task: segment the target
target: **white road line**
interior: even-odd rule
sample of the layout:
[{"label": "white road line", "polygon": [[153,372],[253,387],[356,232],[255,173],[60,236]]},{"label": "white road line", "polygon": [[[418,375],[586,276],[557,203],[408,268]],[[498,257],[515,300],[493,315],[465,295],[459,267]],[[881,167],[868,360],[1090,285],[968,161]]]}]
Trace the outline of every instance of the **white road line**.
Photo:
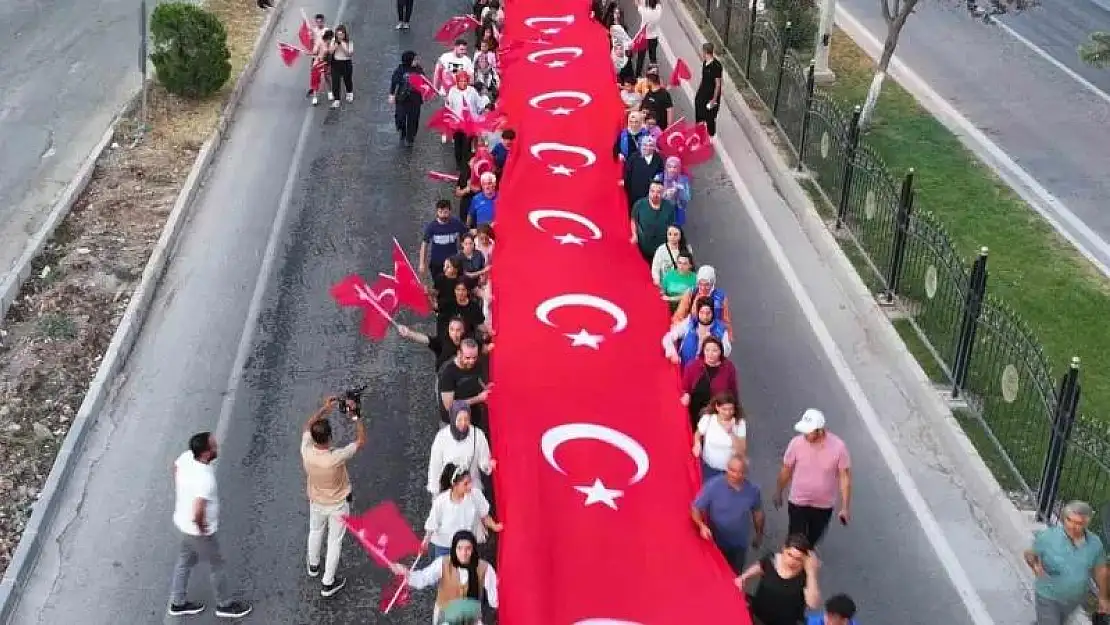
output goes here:
[{"label": "white road line", "polygon": [[1110,95],[1105,92],[1049,53],[1022,35],[999,19],[992,20],[994,24],[1042,58],[1067,75],[1093,94],[1110,104]]},{"label": "white road line", "polygon": [[[878,416],[839,348],[825,325],[792,266],[782,246],[778,243],[770,226],[764,218],[752,193],[746,186],[734,163],[722,147],[718,139],[713,139],[716,150],[740,197],[742,204],[775,261],[836,374],[856,408],[865,427],[878,448],[895,481],[917,519],[928,541],[954,586],[975,625],[996,625],[976,591],[970,579],[944,535],[941,528],[890,439],[882,427]],[[673,65],[676,56],[665,38],[660,37],[660,48]],[[691,101],[694,97],[694,89],[688,81],[681,86]]]},{"label": "white road line", "polygon": [[[264,298],[276,261],[278,248],[286,225],[292,197],[297,181],[307,142],[317,108],[313,107],[306,111],[280,198],[279,203],[260,268],[233,364],[229,376],[215,432],[217,439],[221,441],[225,439],[246,363],[252,348]],[[337,11],[334,23],[339,24],[350,0],[342,0]]]},{"label": "white road line", "polygon": [[[895,55],[890,64],[889,75],[918,100],[919,104],[957,136],[963,144],[997,172],[1000,178],[1013,189],[1046,221],[1104,275],[1110,277],[1110,245],[1019,165],[1003,150],[937,93]],[[836,21],[847,33],[872,59],[877,58],[883,43],[843,7],[836,8]]]}]

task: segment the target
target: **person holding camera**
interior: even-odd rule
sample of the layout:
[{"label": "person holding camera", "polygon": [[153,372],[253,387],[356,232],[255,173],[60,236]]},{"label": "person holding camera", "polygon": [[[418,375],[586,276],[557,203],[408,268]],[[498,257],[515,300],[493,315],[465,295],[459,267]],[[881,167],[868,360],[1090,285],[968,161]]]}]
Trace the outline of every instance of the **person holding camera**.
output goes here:
[{"label": "person holding camera", "polygon": [[[309,528],[307,550],[307,573],[313,578],[320,574],[321,551],[326,533],[327,545],[321,592],[322,597],[331,597],[344,587],[346,579],[336,576],[345,528],[342,518],[350,512],[351,486],[346,464],[365,444],[367,439],[365,425],[361,419],[360,408],[361,389],[346,392],[343,398],[329,397],[321,408],[311,416],[305,425],[301,443],[301,455],[307,478],[307,494],[309,501]],[[339,448],[332,448],[333,432],[328,416],[337,408],[355,424],[355,441]]]}]

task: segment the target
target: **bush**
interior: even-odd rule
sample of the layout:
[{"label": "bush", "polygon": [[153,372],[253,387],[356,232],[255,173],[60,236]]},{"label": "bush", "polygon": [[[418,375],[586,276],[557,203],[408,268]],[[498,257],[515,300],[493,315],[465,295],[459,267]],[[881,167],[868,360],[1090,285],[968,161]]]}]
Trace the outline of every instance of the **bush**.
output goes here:
[{"label": "bush", "polygon": [[189,98],[202,98],[214,94],[227,82],[231,73],[230,55],[225,28],[215,15],[192,4],[180,2],[161,3],[155,8],[150,23],[151,59],[159,80],[170,93]]},{"label": "bush", "polygon": [[766,5],[777,33],[784,33],[787,22],[792,24],[785,43],[788,49],[810,53],[814,50],[815,39],[819,28],[819,9],[812,0],[767,0]]}]

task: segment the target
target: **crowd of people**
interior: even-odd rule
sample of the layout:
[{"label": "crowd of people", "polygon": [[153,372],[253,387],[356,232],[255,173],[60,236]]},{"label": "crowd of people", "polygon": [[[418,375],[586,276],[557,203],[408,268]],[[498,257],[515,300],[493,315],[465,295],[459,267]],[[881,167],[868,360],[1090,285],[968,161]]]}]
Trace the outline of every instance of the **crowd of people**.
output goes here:
[{"label": "crowd of people", "polygon": [[[754,618],[763,625],[849,625],[857,607],[847,595],[832,596],[822,606],[816,548],[835,514],[842,524],[849,523],[851,496],[850,458],[844,442],[828,430],[822,412],[808,409],[795,426],[798,435],[787,446],[772,498],[775,508],[782,506],[787,488],[788,537],[778,550],[749,562],[748,550],[762,547],[766,523],[762,491],[747,475],[747,417],[740,401],[738,374],[730,359],[734,334],[729,302],[712,266],[698,264],[683,230],[691,209],[692,184],[679,157],[662,157],[655,140],[676,118],[674,100],[661,80],[657,56],[662,6],[658,0],[639,0],[637,6],[647,43],[636,51],[616,1],[594,4],[593,17],[610,31],[617,91],[628,108],[626,125],[614,139],[613,157],[623,164],[631,243],[637,247],[672,314],[671,327],[662,338],[662,355],[680,367],[681,401],[689,411],[694,457],[701,467],[703,485],[691,505],[692,531],[715,544],[734,572],[741,592],[760,579],[748,600]],[[436,316],[433,332],[397,325],[399,336],[429,348],[437,378],[435,397],[441,425],[430,444],[426,486],[432,502],[423,527],[422,551],[430,560],[414,570],[395,562],[390,568],[413,589],[436,588],[433,623],[462,614],[460,622],[479,623],[481,605],[497,608],[498,596],[492,542],[504,526],[496,520],[490,476],[498,468],[491,449],[487,401],[494,387],[487,365],[496,337],[490,306],[499,180],[513,152],[515,133],[509,124],[474,136],[460,130],[440,136],[443,143],[451,142],[458,182],[451,199],[437,201],[432,219],[424,226],[417,270],[429,281],[428,297]],[[336,596],[347,582],[338,572],[346,515],[350,514],[351,486],[346,465],[366,443],[359,390],[328,399],[304,426],[300,449],[307,480],[310,513],[306,559],[307,575],[320,578],[322,597]],[[175,573],[169,610],[172,615],[198,614],[205,606],[185,598],[189,573],[200,558],[211,563],[219,616],[242,617],[251,611],[250,604],[230,599],[215,534],[217,510],[212,464],[218,444],[210,433],[200,433],[176,462],[177,504],[174,521],[185,537]],[[498,0],[480,0],[474,5],[476,53],[464,37],[436,59],[430,81],[450,112],[478,114],[494,110],[500,88],[497,49],[504,13]],[[315,105],[326,80],[333,108],[354,98],[350,76],[353,47],[345,26],[328,27],[324,16],[317,14],[309,96]],[[409,75],[427,76],[418,53],[405,51],[387,88],[401,144],[410,146],[417,138],[425,98]],[[702,74],[695,105],[712,133],[721,91],[721,69],[711,44],[703,45]],[[336,412],[354,422],[355,440],[336,447],[333,422]],[[399,1],[397,30],[407,29],[413,5]],[[459,612],[460,601],[472,609]]]}]

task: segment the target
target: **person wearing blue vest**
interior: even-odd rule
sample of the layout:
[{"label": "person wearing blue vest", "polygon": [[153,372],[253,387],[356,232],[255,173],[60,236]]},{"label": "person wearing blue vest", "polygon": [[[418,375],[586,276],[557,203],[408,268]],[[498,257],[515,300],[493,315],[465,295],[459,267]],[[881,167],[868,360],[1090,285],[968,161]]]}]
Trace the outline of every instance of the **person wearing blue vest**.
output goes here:
[{"label": "person wearing blue vest", "polygon": [[671,361],[684,367],[698,356],[706,336],[713,336],[720,340],[724,357],[729,358],[731,351],[730,337],[725,323],[716,317],[713,302],[708,298],[702,298],[695,303],[694,312],[688,319],[674,326],[663,338],[663,347],[666,355]]},{"label": "person wearing blue vest", "polygon": [[828,599],[825,604],[824,614],[812,614],[807,617],[806,625],[859,625],[854,619],[857,609],[855,603],[848,595],[838,594]]}]

